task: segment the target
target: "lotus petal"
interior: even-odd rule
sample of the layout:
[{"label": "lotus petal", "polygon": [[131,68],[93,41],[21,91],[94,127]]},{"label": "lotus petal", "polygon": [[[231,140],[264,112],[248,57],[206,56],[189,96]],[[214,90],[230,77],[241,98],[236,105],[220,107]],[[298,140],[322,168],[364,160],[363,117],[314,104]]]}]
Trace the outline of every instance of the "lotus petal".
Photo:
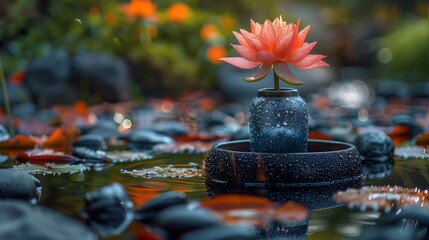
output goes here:
[{"label": "lotus petal", "polygon": [[296,85],[300,85],[304,82],[302,82],[296,78],[296,76],[292,73],[286,63],[275,63],[274,66],[274,70],[278,77],[284,82],[288,84],[298,86]]},{"label": "lotus petal", "polygon": [[256,35],[260,35],[261,31],[261,26],[260,24],[255,22],[251,19],[250,21],[251,31],[253,33]]},{"label": "lotus petal", "polygon": [[256,62],[260,61],[256,58],[256,51],[253,50],[243,46],[239,45],[230,44],[232,45],[232,46],[237,52],[240,56],[250,61]]},{"label": "lotus petal", "polygon": [[275,55],[268,51],[263,50],[258,52],[257,52],[256,56],[258,60],[264,64],[272,64],[277,61],[277,57]]},{"label": "lotus petal", "polygon": [[295,62],[287,62],[291,65],[297,68],[302,69],[309,67],[320,60],[321,60],[327,56],[321,55],[307,55],[306,57],[299,61]]},{"label": "lotus petal", "polygon": [[309,31],[311,27],[311,25],[310,25],[306,27],[301,31],[299,32],[298,37],[298,46],[302,46]]},{"label": "lotus petal", "polygon": [[245,69],[251,69],[256,67],[260,65],[262,63],[258,62],[253,62],[245,59],[241,57],[230,57],[226,58],[219,58],[220,61],[223,61],[240,68]]},{"label": "lotus petal", "polygon": [[249,45],[243,36],[243,35],[237,32],[233,31],[233,33],[240,45],[241,45],[248,48],[250,47]]},{"label": "lotus petal", "polygon": [[274,48],[273,47],[273,52],[277,57],[282,58],[288,55],[289,54],[289,50],[292,45],[293,41],[293,36],[294,36],[293,32],[291,32],[286,35],[281,36],[278,42],[276,42]]},{"label": "lotus petal", "polygon": [[266,48],[266,44],[258,38],[255,34],[246,32],[247,31],[243,31],[243,33],[242,33],[244,37],[250,46],[254,46],[252,47],[257,51],[265,50]]},{"label": "lotus petal", "polygon": [[309,44],[308,43],[304,43],[301,47],[292,52],[292,54],[288,57],[288,61],[293,62],[299,61],[301,60],[308,55],[317,43],[318,42],[314,42]]},{"label": "lotus petal", "polygon": [[276,38],[275,30],[272,24],[269,20],[266,20],[264,24],[262,25],[261,34],[261,39],[267,46],[270,51],[277,39]]},{"label": "lotus petal", "polygon": [[315,68],[323,67],[327,67],[330,65],[322,60],[319,60],[319,61],[311,65],[304,68],[300,68],[303,70],[307,70]]},{"label": "lotus petal", "polygon": [[271,65],[267,65],[263,64],[259,69],[259,70],[252,75],[243,79],[246,81],[249,82],[255,82],[260,80],[266,76],[270,71],[272,67]]}]

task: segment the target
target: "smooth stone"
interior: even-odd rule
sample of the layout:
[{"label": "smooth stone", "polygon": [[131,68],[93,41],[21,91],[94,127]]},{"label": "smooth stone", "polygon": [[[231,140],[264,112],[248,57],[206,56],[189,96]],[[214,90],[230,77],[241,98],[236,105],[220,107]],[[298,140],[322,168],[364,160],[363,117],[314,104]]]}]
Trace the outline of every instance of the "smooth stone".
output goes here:
[{"label": "smooth stone", "polygon": [[130,147],[137,148],[146,148],[151,147],[157,144],[169,144],[174,143],[174,140],[169,136],[160,134],[149,130],[141,129],[137,129],[130,133],[128,137],[129,145]]},{"label": "smooth stone", "polygon": [[0,201],[0,239],[9,239],[42,240],[92,240],[97,238],[87,227],[76,220],[44,207],[38,206],[32,206],[23,202],[6,200],[7,201]]},{"label": "smooth stone", "polygon": [[85,147],[73,147],[72,150],[72,155],[80,159],[85,163],[110,163],[114,161],[111,158],[107,156],[106,152],[99,150],[95,150]]},{"label": "smooth stone", "polygon": [[112,138],[117,137],[120,135],[118,131],[118,124],[114,122],[112,117],[112,120],[100,119],[93,125],[89,127],[85,127],[81,128],[82,134],[92,134],[97,135],[102,137],[103,139],[108,140]]},{"label": "smooth stone", "polygon": [[352,125],[347,123],[348,124],[342,124],[332,127],[329,131],[328,129],[327,135],[328,135],[333,138],[333,140],[342,142],[353,143],[356,139],[357,137],[356,130]]},{"label": "smooth stone", "polygon": [[172,137],[173,136],[181,136],[185,135],[189,132],[188,131],[185,125],[180,122],[171,121],[167,122],[164,122],[156,123],[150,126],[141,128],[142,129],[152,131],[159,134],[168,136]]},{"label": "smooth stone", "polygon": [[124,189],[119,183],[114,183],[92,192],[86,194],[84,199],[85,203],[84,215],[88,220],[90,226],[102,236],[111,236],[116,235],[124,231],[132,221],[134,216],[133,211],[133,203]]},{"label": "smooth stone", "polygon": [[[10,80],[6,82],[6,87],[8,95],[8,98],[10,106],[12,106],[12,114],[15,106],[17,106],[31,102],[32,100],[30,96],[29,92],[27,88],[21,84],[22,85],[17,85],[11,84]],[[3,93],[0,90],[0,104],[1,106],[5,106]],[[16,114],[12,116],[16,117]]]},{"label": "smooth stone", "polygon": [[82,147],[86,147],[93,150],[97,151],[98,150],[106,151],[107,149],[107,145],[103,137],[99,135],[93,134],[86,134],[78,137],[77,141],[73,144],[73,146]]},{"label": "smooth stone", "polygon": [[134,215],[136,220],[145,223],[152,224],[156,217],[159,212],[169,207],[170,207],[187,203],[186,199],[185,194],[177,192],[168,192],[159,195],[155,198],[146,203],[140,207],[136,210]]},{"label": "smooth stone", "polygon": [[[88,52],[81,52],[74,53],[74,56],[71,56],[73,65],[72,72],[76,77],[71,79],[85,79],[88,83],[91,94],[95,94],[105,101],[112,103],[130,101],[130,86],[128,66],[124,60],[118,57],[114,57],[103,54]],[[75,81],[71,81],[74,86],[78,86],[79,82]]]},{"label": "smooth stone", "polygon": [[394,146],[393,142],[391,138],[385,134],[381,132],[368,132],[358,136],[355,144],[360,154],[360,159],[363,161],[374,161],[383,162],[388,161],[393,159],[394,155]]},{"label": "smooth stone", "polygon": [[209,132],[214,135],[219,136],[225,136],[225,135],[229,136],[235,133],[236,129],[236,127],[231,125],[225,124],[218,124],[220,125],[215,125],[209,128]]},{"label": "smooth stone", "polygon": [[231,139],[232,140],[240,140],[249,139],[250,137],[250,130],[248,125],[244,125],[232,134]]},{"label": "smooth stone", "polygon": [[39,200],[41,193],[42,188],[38,179],[31,175],[27,173],[17,171],[9,169],[0,169],[0,199],[16,199],[30,202],[35,204]]},{"label": "smooth stone", "polygon": [[190,210],[185,206],[174,206],[166,209],[159,213],[155,220],[155,226],[159,227],[166,231],[170,239],[177,239],[184,234],[195,230],[207,227],[221,224],[220,220],[213,215],[210,211],[203,209],[198,209]]},{"label": "smooth stone", "polygon": [[7,140],[11,137],[10,136],[8,132],[4,126],[0,124],[0,142],[2,142]]},{"label": "smooth stone", "polygon": [[6,155],[0,154],[0,164],[3,163],[5,163],[9,161],[9,157]]},{"label": "smooth stone", "polygon": [[231,226],[215,225],[215,226],[198,229],[185,234],[178,239],[181,240],[194,240],[198,239],[211,240],[249,240],[254,239],[253,229],[248,227],[242,226]]},{"label": "smooth stone", "polygon": [[362,178],[365,179],[379,179],[387,177],[391,175],[393,171],[394,163],[393,159],[391,159],[391,160],[383,162],[373,161],[363,161],[362,164]]}]

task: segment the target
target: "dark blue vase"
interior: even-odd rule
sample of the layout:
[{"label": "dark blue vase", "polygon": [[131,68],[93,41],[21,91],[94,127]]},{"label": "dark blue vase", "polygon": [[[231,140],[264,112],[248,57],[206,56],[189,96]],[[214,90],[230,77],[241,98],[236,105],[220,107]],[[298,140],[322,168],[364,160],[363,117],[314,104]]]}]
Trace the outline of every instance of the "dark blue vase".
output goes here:
[{"label": "dark blue vase", "polygon": [[288,88],[276,90],[267,88],[263,88],[258,91],[258,95],[252,101],[250,105],[249,117],[250,139],[250,145],[251,151],[256,152],[288,153],[297,152],[306,152],[308,140],[308,111],[306,103],[299,95],[297,89]]}]

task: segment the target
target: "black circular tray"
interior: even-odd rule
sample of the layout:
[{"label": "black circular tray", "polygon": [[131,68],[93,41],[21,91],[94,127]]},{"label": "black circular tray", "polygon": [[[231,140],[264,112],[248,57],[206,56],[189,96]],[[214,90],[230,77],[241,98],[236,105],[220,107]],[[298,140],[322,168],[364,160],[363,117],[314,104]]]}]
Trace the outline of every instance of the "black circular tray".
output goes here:
[{"label": "black circular tray", "polygon": [[242,184],[246,186],[311,186],[335,184],[344,181],[349,181],[353,179],[359,179],[361,176],[361,164],[358,152],[354,145],[342,142],[318,140],[309,140],[308,145],[308,151],[300,153],[270,153],[250,152],[250,140],[242,140],[216,144],[209,152],[206,161],[206,176],[208,180],[223,183],[235,183]]}]

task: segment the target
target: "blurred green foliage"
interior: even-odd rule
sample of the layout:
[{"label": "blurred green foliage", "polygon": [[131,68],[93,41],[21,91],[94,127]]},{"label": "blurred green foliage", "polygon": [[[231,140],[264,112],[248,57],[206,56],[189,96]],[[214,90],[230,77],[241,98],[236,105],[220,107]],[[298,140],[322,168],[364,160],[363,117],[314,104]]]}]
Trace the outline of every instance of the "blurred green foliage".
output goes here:
[{"label": "blurred green foliage", "polygon": [[[131,71],[141,72],[133,75],[135,82],[146,82],[148,77],[155,81],[162,81],[171,91],[181,93],[177,90],[204,87],[212,87],[215,82],[215,72],[217,63],[207,57],[206,50],[213,46],[224,48],[228,47],[232,36],[231,31],[236,28],[237,21],[233,15],[229,14],[226,8],[221,8],[217,11],[211,11],[200,9],[198,0],[184,1],[189,11],[176,12],[183,15],[183,20],[175,21],[170,19],[169,8],[178,1],[146,1],[153,4],[156,10],[155,19],[143,16],[132,16],[124,10],[124,6],[131,3],[127,1],[106,0],[102,1],[90,0],[63,0],[59,1],[33,0],[18,0],[8,3],[1,9],[4,15],[0,17],[0,35],[1,55],[7,75],[19,70],[24,70],[30,60],[51,55],[60,49],[65,50],[72,54],[79,51],[89,51],[121,57],[130,63]],[[214,37],[203,39],[200,35],[201,30],[207,23],[217,27]],[[226,26],[221,26],[226,17],[229,21]]]},{"label": "blurred green foliage", "polygon": [[391,52],[391,60],[384,64],[381,69],[382,69],[381,74],[386,77],[410,82],[419,81],[429,81],[429,18],[426,19],[418,18],[404,22],[396,27],[395,29],[380,40],[380,46],[386,50]]}]

